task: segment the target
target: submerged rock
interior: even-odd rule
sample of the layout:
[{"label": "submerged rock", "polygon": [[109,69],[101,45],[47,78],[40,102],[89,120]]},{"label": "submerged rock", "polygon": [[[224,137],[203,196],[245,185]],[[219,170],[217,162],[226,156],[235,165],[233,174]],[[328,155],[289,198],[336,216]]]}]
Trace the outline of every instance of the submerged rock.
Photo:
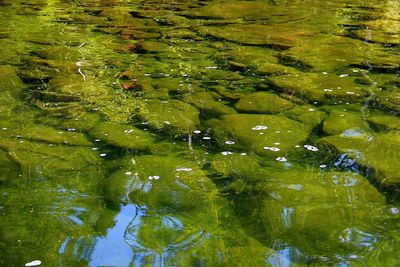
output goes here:
[{"label": "submerged rock", "polygon": [[98,154],[89,147],[66,146],[60,145],[54,145],[50,146],[45,143],[39,143],[11,138],[2,138],[0,141],[0,147],[8,152],[9,157],[20,165],[26,173],[28,175],[41,175],[53,177],[60,177],[65,178],[65,172],[73,174],[71,173],[82,171],[93,171],[100,166],[101,160]]},{"label": "submerged rock", "polygon": [[[356,173],[344,172],[323,172],[313,169],[305,169],[293,166],[283,168],[278,166],[262,167],[257,161],[247,156],[231,155],[229,156],[217,156],[211,162],[211,169],[219,179],[224,179],[222,190],[233,196],[234,206],[244,225],[248,226],[248,230],[256,236],[265,244],[273,244],[278,240],[299,251],[306,259],[309,255],[316,258],[323,256],[330,260],[334,261],[337,255],[346,255],[351,251],[355,253],[360,249],[360,242],[372,242],[369,245],[375,245],[381,233],[379,229],[370,223],[371,219],[376,220],[383,220],[385,201],[383,196],[369,183],[367,179]],[[360,238],[365,235],[373,238],[360,240]]]},{"label": "submerged rock", "polygon": [[189,104],[182,102],[178,100],[172,100],[164,101],[153,99],[155,100],[149,100],[140,108],[139,112],[139,116],[144,120],[149,123],[150,127],[151,127],[157,130],[165,130],[169,129],[176,133],[183,134],[187,134],[194,130],[195,126],[199,124],[199,112],[196,108]]},{"label": "submerged rock", "polygon": [[354,113],[350,111],[332,111],[324,122],[323,125],[323,131],[329,135],[340,134],[348,130],[355,129],[359,129],[365,131],[369,131],[369,128],[367,124],[363,119],[362,114],[358,113]]},{"label": "submerged rock", "polygon": [[199,93],[189,94],[185,95],[183,99],[186,103],[188,103],[192,104],[198,108],[198,109],[203,110],[207,113],[211,114],[212,115],[220,115],[233,114],[237,112],[232,108],[223,104],[223,102],[220,102],[215,99],[210,93],[206,92],[197,92]]},{"label": "submerged rock", "polygon": [[136,203],[145,205],[153,210],[171,210],[177,212],[195,212],[196,209],[202,209],[206,206],[211,204],[212,199],[209,198],[209,194],[216,194],[217,190],[215,186],[195,162],[193,162],[172,156],[142,156],[134,158],[135,163],[132,167],[132,172],[136,174],[136,178],[132,183],[130,196]]},{"label": "submerged rock", "polygon": [[400,118],[396,116],[382,115],[371,115],[366,118],[366,121],[374,128],[379,130],[380,131],[386,131],[395,130],[399,131],[400,129]]},{"label": "submerged rock", "polygon": [[321,122],[327,117],[326,113],[320,110],[313,106],[309,105],[296,105],[295,107],[289,110],[284,111],[283,114],[289,118],[300,122],[313,128],[321,124]]},{"label": "submerged rock", "polygon": [[[222,116],[220,120],[212,120],[210,123],[213,134],[217,142],[223,147],[230,149],[238,149],[246,151],[253,151],[257,153],[271,157],[275,157],[282,156],[297,145],[301,145],[308,137],[311,130],[308,126],[279,115],[233,114]],[[235,143],[226,145],[226,141],[232,141]]]},{"label": "submerged rock", "polygon": [[346,37],[326,35],[310,38],[303,42],[301,44],[281,53],[282,62],[299,68],[311,68],[315,71],[327,71],[327,72],[340,70],[347,66],[352,65],[368,66],[372,56],[372,58],[378,58],[390,62],[391,59],[386,58],[386,54],[381,47],[372,44],[368,44],[364,42]]},{"label": "submerged rock", "polygon": [[339,153],[345,153],[352,158],[358,163],[364,166],[372,168],[374,171],[374,177],[384,186],[393,186],[398,187],[400,184],[400,177],[398,174],[400,170],[397,163],[400,159],[400,134],[396,131],[379,134],[372,136],[359,131],[349,135],[343,134],[339,136],[331,136],[320,139],[320,142],[326,143],[334,147]]},{"label": "submerged rock", "polygon": [[285,99],[281,98],[275,94],[267,92],[256,92],[256,93],[245,95],[235,104],[235,107],[238,111],[246,113],[269,113],[273,114],[285,110],[292,108],[295,105],[289,101]]},{"label": "submerged rock", "polygon": [[294,75],[286,75],[271,77],[272,82],[283,91],[287,93],[296,95],[310,101],[327,104],[336,104],[349,102],[354,103],[361,102],[367,94],[362,87],[354,83],[353,79],[346,77],[341,77],[330,74],[322,75],[318,73],[304,73],[300,72]]},{"label": "submerged rock", "polygon": [[231,24],[231,25],[215,27],[213,26],[203,26],[198,28],[199,34],[227,40],[235,43],[251,45],[266,45],[278,48],[289,48],[300,44],[302,38],[310,33],[309,31],[291,27],[281,25],[281,29],[278,33],[275,26],[255,24]]},{"label": "submerged rock", "polygon": [[3,65],[4,66],[0,66],[0,90],[2,94],[7,93],[14,97],[18,97],[24,89],[24,85],[22,81],[19,77],[17,71],[17,69],[11,66]]},{"label": "submerged rock", "polygon": [[149,148],[153,141],[152,135],[150,133],[130,125],[114,123],[110,122],[101,122],[92,129],[90,130],[89,134],[103,142],[109,145],[127,149],[144,150]]}]

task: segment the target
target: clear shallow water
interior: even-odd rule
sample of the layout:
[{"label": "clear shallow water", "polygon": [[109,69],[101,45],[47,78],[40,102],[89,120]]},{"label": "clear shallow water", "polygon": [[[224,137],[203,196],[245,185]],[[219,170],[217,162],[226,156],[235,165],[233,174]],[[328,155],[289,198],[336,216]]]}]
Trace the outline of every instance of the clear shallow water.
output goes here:
[{"label": "clear shallow water", "polygon": [[399,221],[400,148],[399,39],[399,1],[330,1],[326,2],[310,1],[110,1],[0,1],[0,90],[0,266],[20,266],[37,258],[46,266],[336,266],[396,266],[400,260]]}]

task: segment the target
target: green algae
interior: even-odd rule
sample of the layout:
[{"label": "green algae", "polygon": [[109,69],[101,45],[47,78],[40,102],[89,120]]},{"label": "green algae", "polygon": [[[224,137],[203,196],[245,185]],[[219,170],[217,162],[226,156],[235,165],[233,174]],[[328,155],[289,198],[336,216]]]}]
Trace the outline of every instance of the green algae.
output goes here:
[{"label": "green algae", "polygon": [[[241,114],[235,114],[222,116],[220,120],[214,120],[210,122],[213,130],[213,134],[217,142],[226,149],[231,148],[247,151],[252,151],[270,157],[277,157],[283,155],[293,148],[297,145],[301,145],[308,137],[310,130],[307,126],[295,121],[289,119],[283,116],[275,115]],[[226,144],[227,141],[232,141],[234,144]],[[269,149],[275,147],[278,149]]]},{"label": "green algae", "polygon": [[0,182],[0,265],[19,266],[38,258],[47,266],[193,266],[256,266],[395,265],[399,245],[398,226],[399,151],[398,54],[398,3],[392,0],[366,3],[346,0],[326,2],[294,1],[289,4],[281,1],[149,1],[141,3],[111,0],[98,2],[30,1],[26,3],[0,1],[0,41],[3,51],[0,56]]},{"label": "green algae", "polygon": [[95,138],[99,139],[100,141],[110,145],[122,148],[131,149],[141,150],[145,150],[149,148],[153,141],[151,134],[145,131],[139,129],[130,125],[126,125],[108,122],[100,123],[90,130],[89,134]]},{"label": "green algae", "polygon": [[235,104],[235,108],[239,111],[245,113],[257,113],[266,114],[270,113],[272,114],[277,113],[281,111],[289,109],[293,107],[292,103],[284,99],[279,97],[272,93],[264,92],[256,92],[256,93],[245,95]]}]

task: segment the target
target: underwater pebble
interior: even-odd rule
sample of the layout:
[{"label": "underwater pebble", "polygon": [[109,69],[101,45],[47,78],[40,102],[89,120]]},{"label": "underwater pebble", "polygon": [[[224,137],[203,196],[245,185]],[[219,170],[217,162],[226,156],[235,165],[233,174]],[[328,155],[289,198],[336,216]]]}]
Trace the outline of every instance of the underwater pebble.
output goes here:
[{"label": "underwater pebble", "polygon": [[256,126],[251,129],[253,130],[257,130],[255,131],[264,130],[268,129],[268,127],[264,125],[256,125]]},{"label": "underwater pebble", "polygon": [[29,262],[24,265],[27,267],[38,266],[42,264],[43,263],[39,260],[36,260]]},{"label": "underwater pebble", "polygon": [[274,147],[266,147],[268,146],[264,147],[263,146],[264,150],[268,150],[276,152],[276,151],[280,151],[280,148]]},{"label": "underwater pebble", "polygon": [[275,159],[278,161],[283,162],[287,162],[287,159],[284,157],[279,157]]},{"label": "underwater pebble", "polygon": [[320,150],[316,147],[309,145],[304,145],[304,149],[305,148],[310,151],[318,151]]}]

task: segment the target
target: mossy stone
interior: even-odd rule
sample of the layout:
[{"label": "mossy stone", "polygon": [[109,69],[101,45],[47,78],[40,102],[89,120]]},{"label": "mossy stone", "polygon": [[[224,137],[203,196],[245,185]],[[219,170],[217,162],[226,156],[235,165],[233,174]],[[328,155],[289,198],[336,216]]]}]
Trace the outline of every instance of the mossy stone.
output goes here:
[{"label": "mossy stone", "polygon": [[88,131],[94,127],[95,125],[99,123],[100,117],[97,113],[87,113],[83,112],[83,114],[67,114],[63,116],[41,116],[36,118],[35,121],[38,123],[48,125],[57,128],[66,130],[69,129],[74,129],[79,132],[84,132]]},{"label": "mossy stone", "polygon": [[289,118],[300,122],[311,127],[312,128],[316,127],[321,124],[323,120],[327,117],[326,113],[322,111],[317,109],[316,107],[309,105],[297,105],[293,108],[285,111],[282,113]]},{"label": "mossy stone", "polygon": [[[227,149],[238,149],[248,151],[253,151],[260,154],[272,157],[282,156],[297,145],[301,145],[308,137],[311,130],[308,126],[279,115],[238,114],[223,115],[220,120],[212,120],[210,123],[213,134],[217,142],[223,147]],[[277,151],[266,149],[263,147],[277,147]],[[226,140],[236,142],[233,144],[225,145]]]},{"label": "mossy stone", "polygon": [[12,161],[6,152],[2,150],[0,150],[0,184],[3,182],[8,182],[6,181],[11,180],[17,177],[19,171],[19,167],[16,163]]},{"label": "mossy stone", "polygon": [[186,94],[183,99],[186,103],[188,103],[192,104],[197,107],[197,108],[206,112],[212,115],[221,115],[232,114],[236,113],[235,109],[225,105],[221,102],[216,100],[210,93],[206,92],[196,92],[198,93],[190,94]]},{"label": "mossy stone", "polygon": [[[357,232],[379,235],[379,231],[370,224],[371,220],[383,220],[383,209],[385,204],[383,196],[370,184],[367,179],[356,173],[336,172],[319,172],[315,170],[280,170],[275,169],[264,172],[265,180],[249,187],[254,188],[248,193],[252,200],[245,204],[250,208],[253,202],[258,208],[243,209],[240,214],[245,224],[250,223],[256,224],[265,231],[260,230],[261,239],[267,242],[279,239],[292,246],[299,248],[302,253],[315,256],[320,255],[333,260],[337,254],[359,251],[359,242]],[[347,235],[351,242],[341,242],[343,235]],[[308,240],[306,245],[303,240]],[[237,204],[244,207],[244,204]]]},{"label": "mossy stone", "polygon": [[398,45],[400,44],[400,40],[399,33],[395,33],[393,34],[385,32],[381,32],[381,29],[377,30],[365,29],[361,29],[363,30],[356,30],[351,32],[356,35],[358,39],[364,40],[368,40],[369,42],[380,43],[388,45]]},{"label": "mossy stone", "polygon": [[400,171],[397,163],[400,159],[400,136],[397,131],[385,133],[374,135],[376,136],[367,135],[362,132],[357,135],[347,136],[346,135],[325,137],[319,140],[321,142],[326,143],[334,147],[339,153],[346,153],[351,157],[355,159],[358,164],[371,167],[374,171],[374,176],[382,185],[398,187],[400,184],[400,179],[398,175]]},{"label": "mossy stone", "polygon": [[187,134],[194,130],[199,123],[199,112],[196,108],[191,105],[178,100],[173,100],[163,101],[154,99],[146,101],[143,106],[140,107],[139,114],[141,118],[149,123],[151,127],[158,130],[163,129],[167,130],[168,128],[174,132],[182,134]]},{"label": "mossy stone", "polygon": [[20,138],[46,142],[55,144],[60,143],[58,144],[63,144],[81,146],[91,146],[92,144],[86,137],[85,135],[81,133],[75,132],[75,129],[70,129],[70,131],[57,130],[57,129],[48,126],[29,124],[24,126],[16,132],[20,135]]},{"label": "mossy stone", "polygon": [[264,2],[258,2],[238,1],[233,2],[221,3],[211,3],[203,7],[195,8],[189,10],[182,13],[186,16],[194,18],[207,18],[224,19],[247,18],[255,19],[260,18],[265,18],[269,17],[268,12],[271,8],[271,4]]},{"label": "mossy stone", "polygon": [[171,210],[177,212],[193,212],[197,209],[201,209],[211,203],[213,194],[217,194],[217,190],[215,186],[211,181],[195,162],[169,155],[170,156],[142,156],[134,158],[135,162],[133,171],[137,173],[136,178],[132,182],[132,190],[129,195],[136,203],[143,204],[154,210]]},{"label": "mossy stone", "polygon": [[354,103],[361,102],[367,94],[362,87],[356,85],[352,79],[347,77],[343,78],[338,76],[329,74],[323,75],[316,73],[302,73],[300,72],[294,75],[289,75],[275,76],[270,78],[275,85],[279,87],[281,91],[288,93],[294,94],[307,100],[317,102],[320,104],[336,104],[349,102]]},{"label": "mossy stone", "polygon": [[267,92],[256,92],[256,93],[245,95],[235,104],[235,109],[241,112],[246,113],[269,113],[273,114],[285,110],[292,108],[294,104],[287,100],[282,98],[275,94]]},{"label": "mossy stone", "polygon": [[2,93],[8,92],[11,96],[15,97],[19,96],[24,89],[24,85],[22,81],[19,77],[17,71],[17,69],[11,66],[5,65],[1,66],[0,67],[0,89]]},{"label": "mossy stone", "polygon": [[330,135],[341,134],[347,130],[354,129],[360,129],[366,131],[370,130],[367,124],[360,113],[354,113],[350,111],[332,111],[329,115],[323,124],[323,131]]},{"label": "mossy stone", "polygon": [[374,128],[379,129],[377,130],[381,131],[400,130],[400,118],[396,116],[384,115],[371,115],[367,117],[366,116],[366,121]]},{"label": "mossy stone", "polygon": [[[346,37],[326,35],[319,35],[318,37],[310,38],[298,45],[286,51],[282,52],[281,57],[284,64],[302,68],[311,69],[315,71],[324,71],[328,72],[341,70],[344,67],[351,65],[358,65],[365,66],[373,53],[374,57],[384,58],[385,54],[380,47],[376,46],[357,40]],[[314,45],[318,43],[317,47]]]},{"label": "mossy stone", "polygon": [[302,36],[309,34],[308,30],[302,30],[293,28],[286,26],[278,33],[275,26],[255,24],[232,24],[234,25],[221,26],[217,27],[211,26],[202,26],[198,28],[198,32],[202,35],[223,39],[240,44],[253,45],[267,45],[279,48],[289,48],[300,44]]},{"label": "mossy stone", "polygon": [[27,171],[31,171],[37,175],[43,173],[43,175],[58,176],[64,177],[65,172],[77,172],[81,170],[89,170],[94,171],[93,168],[99,167],[101,163],[101,159],[99,155],[88,147],[83,147],[59,145],[50,146],[44,143],[39,143],[13,138],[2,138],[0,141],[0,147],[7,151],[10,157]]},{"label": "mossy stone", "polygon": [[121,124],[109,122],[101,122],[90,130],[89,134],[95,138],[99,139],[106,144],[126,149],[145,150],[149,148],[153,141],[152,135],[148,132],[137,128],[133,126],[125,124]]},{"label": "mossy stone", "polygon": [[396,91],[380,91],[374,95],[373,101],[374,105],[378,107],[386,110],[400,112],[400,93]]}]

